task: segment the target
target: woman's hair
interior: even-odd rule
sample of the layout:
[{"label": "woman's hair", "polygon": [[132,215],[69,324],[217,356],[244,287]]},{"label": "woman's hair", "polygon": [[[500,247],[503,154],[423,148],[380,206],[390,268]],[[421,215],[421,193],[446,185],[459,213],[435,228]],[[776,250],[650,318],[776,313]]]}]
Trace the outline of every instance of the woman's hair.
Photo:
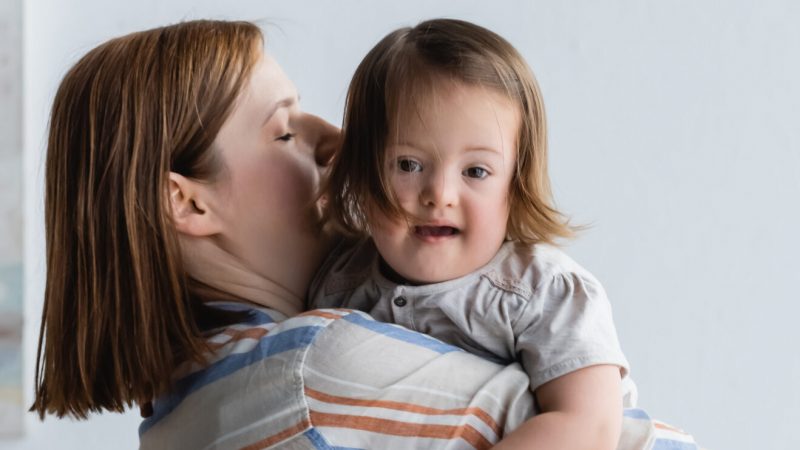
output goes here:
[{"label": "woman's hair", "polygon": [[263,38],[259,28],[247,22],[192,21],[122,36],[94,48],[72,67],[60,84],[51,112],[47,150],[45,198],[47,271],[44,306],[37,355],[35,401],[31,408],[42,417],[47,413],[85,418],[88,413],[102,410],[121,411],[135,403],[144,403],[169,389],[174,369],[182,359],[201,361],[207,348],[201,334],[205,329],[235,321],[235,315],[203,305],[209,287],[189,278],[183,268],[178,238],[172,222],[168,194],[169,171],[194,179],[212,181],[223,167],[212,144],[262,52]]},{"label": "woman's hair", "polygon": [[345,233],[358,235],[369,232],[369,209],[374,207],[391,217],[405,217],[394,196],[385,173],[385,149],[392,131],[402,128],[405,115],[415,114],[418,104],[434,95],[442,83],[457,82],[488,88],[503,93],[519,107],[521,124],[518,132],[515,171],[509,193],[510,214],[508,222],[508,236],[524,243],[546,242],[553,243],[556,238],[572,237],[573,231],[565,217],[554,208],[547,169],[547,143],[545,115],[541,94],[531,70],[516,49],[502,37],[480,26],[460,20],[436,19],[423,22],[412,28],[401,28],[387,35],[369,52],[357,68],[349,87],[344,117],[342,151],[334,158],[329,179],[324,189],[328,198],[330,219]]}]

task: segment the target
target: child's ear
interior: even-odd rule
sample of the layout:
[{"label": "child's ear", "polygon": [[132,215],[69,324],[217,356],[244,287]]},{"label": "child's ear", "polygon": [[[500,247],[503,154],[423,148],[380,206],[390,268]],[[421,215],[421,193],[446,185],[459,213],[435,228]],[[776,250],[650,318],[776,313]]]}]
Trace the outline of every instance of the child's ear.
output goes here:
[{"label": "child's ear", "polygon": [[169,172],[169,197],[173,223],[178,232],[197,237],[207,236],[219,233],[221,229],[221,225],[210,201],[208,187],[174,172]]}]

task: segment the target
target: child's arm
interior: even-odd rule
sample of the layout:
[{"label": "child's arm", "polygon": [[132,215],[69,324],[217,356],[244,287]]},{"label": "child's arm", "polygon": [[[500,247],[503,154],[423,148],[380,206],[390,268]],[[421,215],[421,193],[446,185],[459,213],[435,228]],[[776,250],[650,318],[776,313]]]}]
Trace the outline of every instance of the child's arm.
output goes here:
[{"label": "child's arm", "polygon": [[548,382],[536,389],[535,394],[542,412],[524,423],[495,446],[493,450],[536,449],[559,450],[575,449],[612,450],[616,448],[621,431],[622,407],[619,367],[610,365],[595,365],[575,371]]}]

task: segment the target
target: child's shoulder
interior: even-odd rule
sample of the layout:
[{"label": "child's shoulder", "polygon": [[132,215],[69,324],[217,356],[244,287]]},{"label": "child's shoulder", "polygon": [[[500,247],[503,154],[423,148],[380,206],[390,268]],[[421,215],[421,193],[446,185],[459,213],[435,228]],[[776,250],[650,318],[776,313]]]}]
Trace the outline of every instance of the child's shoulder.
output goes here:
[{"label": "child's shoulder", "polygon": [[493,266],[509,274],[524,277],[535,275],[541,277],[574,272],[582,273],[587,271],[560,248],[553,245],[543,243],[531,244],[510,241],[504,243]]},{"label": "child's shoulder", "polygon": [[363,238],[342,238],[335,243],[318,270],[316,277],[311,283],[310,292],[313,294],[322,290],[328,293],[344,291],[351,289],[363,282],[370,274],[377,257],[377,251],[371,239]]},{"label": "child's shoulder", "polygon": [[593,283],[597,283],[596,278],[561,249],[553,245],[541,243],[533,244],[526,244],[510,241],[504,244],[497,258],[483,269],[484,274],[492,283],[501,288],[515,292],[524,296],[532,296],[534,292],[555,283],[562,283],[566,280],[577,278]]},{"label": "child's shoulder", "polygon": [[374,262],[378,254],[374,242],[369,238],[364,237],[356,238],[351,238],[343,237],[334,245],[327,259],[333,263],[332,269],[339,271],[354,272],[360,272],[368,269]]}]

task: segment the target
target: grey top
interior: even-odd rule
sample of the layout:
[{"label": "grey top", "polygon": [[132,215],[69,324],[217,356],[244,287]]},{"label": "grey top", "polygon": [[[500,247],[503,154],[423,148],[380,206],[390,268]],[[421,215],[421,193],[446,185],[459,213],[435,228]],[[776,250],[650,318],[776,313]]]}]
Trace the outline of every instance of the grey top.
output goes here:
[{"label": "grey top", "polygon": [[[309,295],[310,306],[314,308],[344,307],[366,311],[379,321],[392,322],[432,336],[490,360],[504,364],[519,361],[529,375],[531,391],[553,379],[582,368],[599,364],[618,365],[624,379],[628,375],[628,363],[621,350],[612,317],[611,306],[601,285],[591,274],[557,248],[545,244],[527,245],[507,241],[487,265],[463,277],[439,283],[423,285],[399,284],[382,275],[380,258],[371,239],[357,242],[341,242],[327,258],[311,285]],[[623,383],[623,390],[632,388],[631,383]]]}]

